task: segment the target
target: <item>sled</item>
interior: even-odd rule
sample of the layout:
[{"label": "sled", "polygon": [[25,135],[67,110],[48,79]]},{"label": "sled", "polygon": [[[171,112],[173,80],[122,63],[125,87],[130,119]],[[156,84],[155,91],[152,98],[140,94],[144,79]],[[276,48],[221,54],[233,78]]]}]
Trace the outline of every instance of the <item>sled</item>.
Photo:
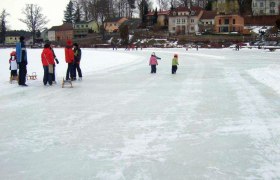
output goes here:
[{"label": "sled", "polygon": [[36,80],[37,78],[36,72],[33,72],[32,75],[27,75],[28,78],[27,79],[29,78],[29,80]]},{"label": "sled", "polygon": [[63,78],[62,84],[62,88],[66,87],[64,86],[67,85],[71,88],[73,88],[72,81],[70,80],[66,80]]},{"label": "sled", "polygon": [[17,81],[18,83],[18,76],[11,76],[10,79],[10,83],[11,85],[13,81]]}]

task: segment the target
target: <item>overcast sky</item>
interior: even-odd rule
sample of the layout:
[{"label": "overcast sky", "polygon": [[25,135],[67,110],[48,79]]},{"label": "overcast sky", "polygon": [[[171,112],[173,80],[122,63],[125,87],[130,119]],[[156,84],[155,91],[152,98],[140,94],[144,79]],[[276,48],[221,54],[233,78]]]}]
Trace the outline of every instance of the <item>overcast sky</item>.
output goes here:
[{"label": "overcast sky", "polygon": [[19,30],[24,29],[22,30],[27,30],[27,26],[18,20],[20,18],[24,18],[21,12],[24,7],[25,9],[25,4],[38,4],[43,10],[42,14],[46,16],[50,23],[46,24],[47,29],[48,28],[53,27],[51,26],[61,25],[64,17],[64,11],[66,7],[69,2],[69,0],[0,0],[0,10],[6,9],[6,11],[10,14],[7,18],[8,24],[9,29],[15,30]]},{"label": "overcast sky", "polygon": [[11,14],[7,17],[8,24],[7,25],[10,30],[27,30],[27,29],[26,25],[17,19],[24,18],[22,14],[22,9],[25,8],[25,4],[38,4],[43,10],[42,14],[46,16],[50,23],[46,24],[46,28],[50,28],[53,26],[61,25],[64,17],[64,11],[66,7],[69,2],[69,0],[0,0],[0,11],[2,12],[3,9],[6,9],[7,13]]}]

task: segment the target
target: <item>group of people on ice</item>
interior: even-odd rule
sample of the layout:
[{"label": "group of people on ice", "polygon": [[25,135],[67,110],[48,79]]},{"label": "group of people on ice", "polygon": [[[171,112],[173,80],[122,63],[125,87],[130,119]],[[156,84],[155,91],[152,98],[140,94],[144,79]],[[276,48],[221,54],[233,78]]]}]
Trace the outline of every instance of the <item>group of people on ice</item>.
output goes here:
[{"label": "group of people on ice", "polygon": [[[149,64],[151,67],[151,71],[152,75],[154,72],[155,74],[157,70],[156,66],[158,65],[158,61],[156,61],[162,59],[158,57],[155,54],[155,52],[153,52],[150,58]],[[172,60],[172,65],[171,72],[172,74],[176,74],[178,68],[177,66],[179,65],[178,60],[178,55],[176,54],[174,54],[174,56]]]},{"label": "group of people on ice", "polygon": [[[25,43],[25,38],[21,35],[20,40],[16,45],[16,51],[11,52],[9,61],[10,65],[11,75],[11,81],[17,79],[20,86],[28,86],[26,83],[27,67],[28,63],[27,59],[27,55]],[[66,80],[75,81],[77,75],[76,71],[78,71],[79,80],[82,80],[82,72],[80,67],[80,63],[82,54],[81,50],[76,42],[73,44],[71,40],[68,40],[66,44],[65,51],[65,60],[68,65],[66,75]],[[59,62],[55,55],[54,51],[50,42],[46,42],[44,46],[43,50],[41,54],[41,59],[44,72],[43,81],[44,85],[56,83],[55,76],[55,67]],[[19,69],[19,74],[17,74],[17,69]]]}]

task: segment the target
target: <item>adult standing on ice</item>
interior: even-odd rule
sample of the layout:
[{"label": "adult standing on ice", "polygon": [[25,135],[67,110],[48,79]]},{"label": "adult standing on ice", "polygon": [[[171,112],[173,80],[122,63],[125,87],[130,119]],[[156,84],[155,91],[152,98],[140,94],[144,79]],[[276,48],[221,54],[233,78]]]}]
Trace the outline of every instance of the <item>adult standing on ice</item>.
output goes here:
[{"label": "adult standing on ice", "polygon": [[82,55],[81,49],[80,49],[78,44],[76,43],[73,44],[74,48],[74,72],[75,70],[74,75],[74,80],[76,77],[76,69],[78,72],[79,80],[82,80],[82,72],[80,68],[81,55]]},{"label": "adult standing on ice", "polygon": [[172,74],[176,74],[177,69],[177,65],[179,65],[178,62],[178,56],[179,55],[175,54],[173,59],[172,60]]},{"label": "adult standing on ice", "polygon": [[69,73],[72,81],[73,79],[74,81],[73,73],[74,69],[73,71],[74,55],[74,51],[72,50],[73,44],[72,46],[72,42],[71,40],[67,40],[65,50],[65,60],[68,65],[66,75],[66,80],[69,80]]},{"label": "adult standing on ice", "polygon": [[[49,41],[46,43],[50,44],[50,48],[53,54],[53,56],[55,60],[56,64],[59,64],[59,62],[57,58],[53,49],[53,46],[51,42]],[[55,69],[56,65],[54,63],[53,67],[53,71],[52,78],[53,84],[56,84],[56,81],[55,78],[56,80],[55,75]]]},{"label": "adult standing on ice", "polygon": [[44,48],[41,55],[42,65],[43,65],[44,73],[43,82],[45,86],[48,82],[50,86],[51,85],[52,85],[54,69],[53,70],[54,63],[55,65],[53,53],[50,47],[50,43],[49,45],[48,43],[44,45]]},{"label": "adult standing on ice", "polygon": [[16,50],[17,62],[19,66],[19,77],[18,84],[21,86],[29,86],[27,85],[26,84],[27,66],[28,63],[27,58],[27,53],[25,43],[25,38],[24,36],[20,36],[20,42],[16,43]]},{"label": "adult standing on ice", "polygon": [[158,64],[157,59],[162,59],[158,57],[157,57],[154,52],[153,52],[150,58],[150,60],[149,64],[151,67],[151,73],[156,73],[156,67]]}]

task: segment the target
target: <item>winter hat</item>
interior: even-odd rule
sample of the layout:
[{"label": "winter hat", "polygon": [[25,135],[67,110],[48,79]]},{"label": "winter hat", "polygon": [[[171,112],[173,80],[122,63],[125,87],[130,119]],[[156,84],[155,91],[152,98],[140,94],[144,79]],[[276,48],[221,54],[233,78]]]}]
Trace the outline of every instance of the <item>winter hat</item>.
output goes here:
[{"label": "winter hat", "polygon": [[50,44],[48,43],[47,42],[44,46],[44,48],[50,48]]},{"label": "winter hat", "polygon": [[75,43],[72,45],[78,47],[78,45],[79,44]]},{"label": "winter hat", "polygon": [[178,57],[178,54],[174,54],[174,57]]},{"label": "winter hat", "polygon": [[155,56],[155,52],[154,53],[153,51],[152,56]]},{"label": "winter hat", "polygon": [[72,40],[67,40],[66,44],[69,46],[72,46]]},{"label": "winter hat", "polygon": [[16,56],[16,51],[12,51],[10,54],[10,56]]},{"label": "winter hat", "polygon": [[25,37],[24,36],[20,36],[20,41],[26,40],[25,39]]}]

